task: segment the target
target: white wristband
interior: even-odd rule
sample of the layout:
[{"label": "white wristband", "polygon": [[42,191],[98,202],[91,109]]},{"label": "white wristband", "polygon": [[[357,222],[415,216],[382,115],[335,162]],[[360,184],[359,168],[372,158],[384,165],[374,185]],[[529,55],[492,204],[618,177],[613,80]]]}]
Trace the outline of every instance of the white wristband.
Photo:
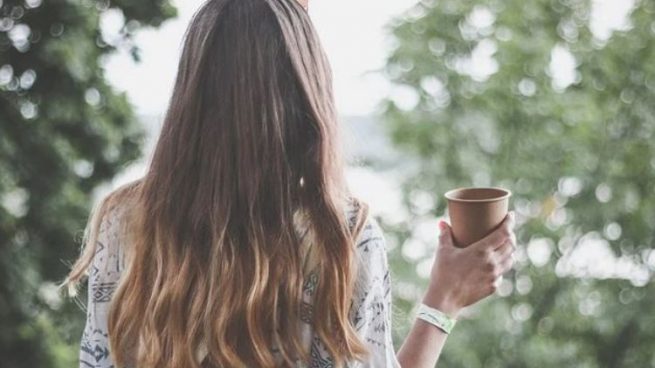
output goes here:
[{"label": "white wristband", "polygon": [[456,322],[456,319],[450,317],[444,313],[436,309],[421,303],[418,310],[417,314],[417,318],[421,319],[437,327],[447,334],[451,332]]}]

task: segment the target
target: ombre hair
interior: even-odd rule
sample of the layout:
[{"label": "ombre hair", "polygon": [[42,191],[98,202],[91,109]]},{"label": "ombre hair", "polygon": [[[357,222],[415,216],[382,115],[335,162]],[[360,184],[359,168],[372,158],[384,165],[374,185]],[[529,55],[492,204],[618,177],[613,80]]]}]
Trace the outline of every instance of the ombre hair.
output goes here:
[{"label": "ombre hair", "polygon": [[[109,210],[118,206],[125,208],[125,269],[110,304],[108,323],[111,352],[116,366],[159,367],[277,367],[272,346],[278,347],[284,366],[295,366],[296,359],[310,360],[300,334],[302,286],[307,278],[303,263],[311,245],[312,270],[318,275],[311,325],[338,367],[352,360],[364,360],[368,352],[348,318],[357,270],[355,244],[366,217],[366,205],[352,198],[345,183],[330,67],[308,14],[296,0],[209,0],[197,11],[187,29],[176,81],[160,136],[146,176],[109,194],[93,212],[85,231],[85,248],[65,282],[74,287],[84,278],[95,253],[100,223]],[[310,244],[301,240],[296,227],[299,217],[311,228]],[[354,222],[344,209],[358,208]],[[206,354],[197,358],[198,346],[204,346]]]}]

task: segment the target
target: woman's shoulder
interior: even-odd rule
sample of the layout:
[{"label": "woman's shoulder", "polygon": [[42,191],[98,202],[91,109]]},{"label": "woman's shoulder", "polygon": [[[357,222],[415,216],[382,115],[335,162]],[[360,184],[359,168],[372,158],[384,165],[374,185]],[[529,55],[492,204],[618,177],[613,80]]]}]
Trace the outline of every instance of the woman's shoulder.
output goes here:
[{"label": "woman's shoulder", "polygon": [[129,218],[136,202],[136,196],[138,196],[138,191],[142,182],[141,180],[136,180],[122,185],[108,193],[100,202],[98,211],[100,211],[99,215],[100,219],[98,227],[99,236],[104,235],[105,240],[113,240],[112,238],[124,235]]},{"label": "woman's shoulder", "polygon": [[124,266],[125,243],[127,235],[130,211],[134,202],[134,196],[141,181],[134,181],[121,186],[107,194],[100,202],[97,211],[100,211],[97,227],[97,243],[95,247],[95,253],[90,271],[89,272],[91,281],[97,283],[113,283],[117,281]]},{"label": "woman's shoulder", "polygon": [[386,245],[386,239],[383,230],[378,221],[371,213],[368,209],[368,205],[360,201],[359,203],[351,206],[349,214],[352,223],[358,222],[360,227],[354,243],[357,262],[357,270],[356,293],[361,297],[367,294],[369,289],[372,284],[376,284],[388,276],[388,261]]},{"label": "woman's shoulder", "polygon": [[369,250],[370,246],[384,243],[384,235],[379,223],[369,210],[369,205],[365,202],[355,197],[350,197],[346,207],[347,216],[352,233],[355,235],[356,242],[356,247],[365,251]]}]

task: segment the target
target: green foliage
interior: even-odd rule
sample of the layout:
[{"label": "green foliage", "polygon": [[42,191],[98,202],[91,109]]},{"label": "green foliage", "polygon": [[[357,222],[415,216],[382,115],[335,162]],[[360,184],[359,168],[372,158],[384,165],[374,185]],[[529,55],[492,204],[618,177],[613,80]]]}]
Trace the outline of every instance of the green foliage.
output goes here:
[{"label": "green foliage", "polygon": [[[0,0],[0,356],[4,367],[69,367],[74,365],[84,317],[77,306],[58,297],[54,285],[61,281],[79,250],[79,239],[89,212],[94,188],[110,179],[127,164],[139,156],[143,133],[125,95],[115,91],[107,83],[101,61],[119,47],[131,48],[136,56],[138,51],[131,41],[132,33],[144,26],[159,26],[163,21],[176,15],[176,10],[168,0],[58,0],[36,1]],[[120,39],[109,44],[103,40],[98,24],[100,13],[110,7],[121,10],[126,18]]]},{"label": "green foliage", "polygon": [[[417,98],[416,106],[405,106],[391,99],[385,102],[384,118],[396,144],[419,164],[407,170],[403,186],[405,203],[413,218],[393,230],[399,245],[390,256],[398,285],[426,285],[416,274],[414,261],[405,260],[401,253],[403,242],[412,236],[408,228],[421,218],[442,215],[446,209],[441,194],[452,187],[496,185],[513,190],[512,205],[519,216],[517,266],[505,283],[506,298],[494,297],[469,310],[471,319],[460,322],[447,344],[440,367],[655,367],[654,283],[652,277],[655,265],[655,76],[655,1],[638,1],[630,15],[631,29],[615,32],[607,41],[596,38],[589,28],[591,2],[584,0],[423,0],[391,25],[396,46],[389,58],[386,72],[398,88]],[[638,272],[625,272],[620,278],[608,268],[603,275],[566,271],[566,258],[591,240],[607,248],[623,262],[630,262]],[[549,68],[554,49],[567,50],[575,59],[575,77],[570,85],[560,84]],[[486,74],[470,70],[470,57],[490,48],[496,65]],[[395,301],[400,307],[397,325],[409,323],[414,302],[410,294]],[[534,244],[553,255],[542,265],[528,257]],[[435,202],[430,212],[416,198]],[[590,258],[598,247],[585,250]],[[395,340],[402,341],[403,328]]]}]

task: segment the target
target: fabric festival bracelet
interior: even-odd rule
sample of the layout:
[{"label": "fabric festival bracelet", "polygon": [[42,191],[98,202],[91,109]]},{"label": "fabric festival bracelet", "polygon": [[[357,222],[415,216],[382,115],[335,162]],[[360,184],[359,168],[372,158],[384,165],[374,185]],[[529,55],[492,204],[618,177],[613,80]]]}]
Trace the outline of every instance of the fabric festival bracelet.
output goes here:
[{"label": "fabric festival bracelet", "polygon": [[447,334],[450,334],[456,322],[456,319],[450,317],[444,313],[436,309],[421,303],[418,309],[417,318],[421,319],[437,327]]}]

